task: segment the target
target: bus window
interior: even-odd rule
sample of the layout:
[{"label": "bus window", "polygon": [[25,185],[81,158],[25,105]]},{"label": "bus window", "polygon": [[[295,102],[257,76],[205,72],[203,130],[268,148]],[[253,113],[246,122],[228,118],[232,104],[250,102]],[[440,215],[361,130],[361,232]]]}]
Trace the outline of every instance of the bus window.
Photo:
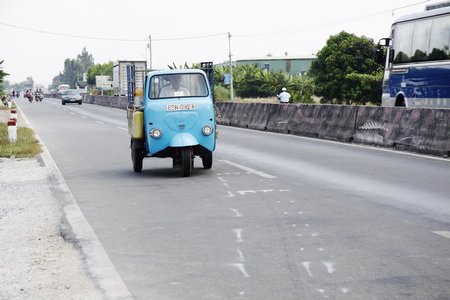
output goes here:
[{"label": "bus window", "polygon": [[429,60],[444,60],[450,58],[449,46],[450,42],[450,24],[448,19],[444,18],[437,18],[433,20],[433,25],[431,29],[430,40],[430,49]]},{"label": "bus window", "polygon": [[415,62],[426,61],[428,60],[429,49],[429,42],[430,32],[432,21],[430,18],[429,20],[425,20],[419,21],[414,24],[414,30],[411,41],[412,41],[411,61]]},{"label": "bus window", "polygon": [[394,63],[406,63],[411,61],[411,47],[412,41],[411,37],[413,33],[414,25],[413,23],[407,23],[403,24],[396,25],[394,32],[394,39],[393,37],[394,42],[393,46],[396,54],[394,61]]}]

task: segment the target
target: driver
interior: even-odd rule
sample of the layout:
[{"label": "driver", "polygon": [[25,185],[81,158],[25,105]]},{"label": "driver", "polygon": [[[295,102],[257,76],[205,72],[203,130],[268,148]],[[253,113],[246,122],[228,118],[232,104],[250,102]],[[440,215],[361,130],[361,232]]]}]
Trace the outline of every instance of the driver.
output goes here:
[{"label": "driver", "polygon": [[163,87],[160,92],[159,97],[183,97],[190,96],[190,94],[189,90],[181,86],[180,81],[181,83],[181,76],[179,75],[173,75],[167,78],[170,81],[170,85]]}]

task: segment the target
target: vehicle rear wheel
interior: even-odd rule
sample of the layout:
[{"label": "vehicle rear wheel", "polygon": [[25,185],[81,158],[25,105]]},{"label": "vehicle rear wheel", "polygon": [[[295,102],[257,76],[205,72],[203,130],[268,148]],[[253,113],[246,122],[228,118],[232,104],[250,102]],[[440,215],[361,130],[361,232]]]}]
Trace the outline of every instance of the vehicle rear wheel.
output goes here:
[{"label": "vehicle rear wheel", "polygon": [[144,156],[143,154],[143,150],[139,148],[135,148],[132,143],[131,150],[131,156],[133,168],[134,172],[141,172],[143,167],[143,160]]},{"label": "vehicle rear wheel", "polygon": [[208,154],[204,155],[201,156],[202,161],[204,169],[211,169],[213,160],[213,157],[212,152],[208,152]]},{"label": "vehicle rear wheel", "polygon": [[191,147],[186,147],[181,149],[181,163],[182,175],[183,177],[187,177],[191,175],[192,169],[192,152]]}]

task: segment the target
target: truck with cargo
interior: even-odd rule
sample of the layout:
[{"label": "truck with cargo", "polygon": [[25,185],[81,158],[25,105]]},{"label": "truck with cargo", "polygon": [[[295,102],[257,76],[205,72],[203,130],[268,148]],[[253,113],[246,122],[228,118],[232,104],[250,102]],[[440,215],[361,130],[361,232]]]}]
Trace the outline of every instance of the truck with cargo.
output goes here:
[{"label": "truck with cargo", "polygon": [[[136,71],[141,72],[145,71],[147,68],[147,61],[135,61],[121,60],[114,63],[113,68],[113,88],[115,96],[127,96],[128,92],[127,66],[133,65]],[[141,88],[143,87],[142,77],[139,76],[136,80],[136,87]]]}]

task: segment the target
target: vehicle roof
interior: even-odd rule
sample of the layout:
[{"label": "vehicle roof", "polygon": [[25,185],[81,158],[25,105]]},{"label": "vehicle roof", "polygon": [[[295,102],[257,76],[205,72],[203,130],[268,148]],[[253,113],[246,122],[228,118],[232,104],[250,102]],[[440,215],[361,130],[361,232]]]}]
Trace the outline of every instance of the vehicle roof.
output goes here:
[{"label": "vehicle roof", "polygon": [[201,74],[205,75],[205,74],[202,70],[198,69],[168,69],[166,70],[151,71],[146,75],[150,76],[161,75],[180,74]]},{"label": "vehicle roof", "polygon": [[425,18],[437,16],[441,15],[450,14],[450,7],[444,7],[442,8],[434,9],[417,13],[407,15],[400,17],[399,18],[395,20],[394,25],[398,23]]}]

